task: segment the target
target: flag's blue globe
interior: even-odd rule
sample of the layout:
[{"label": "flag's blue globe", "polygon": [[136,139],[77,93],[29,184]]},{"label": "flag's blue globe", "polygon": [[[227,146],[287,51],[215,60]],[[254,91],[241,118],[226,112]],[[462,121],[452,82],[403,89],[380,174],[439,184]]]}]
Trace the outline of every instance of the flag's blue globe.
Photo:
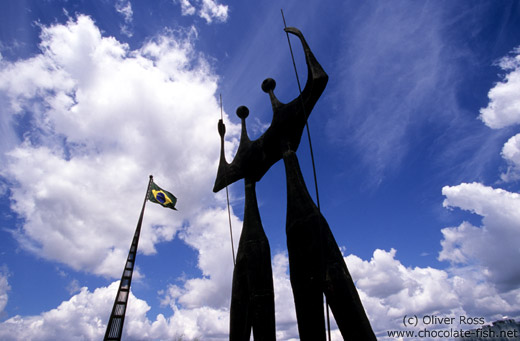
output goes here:
[{"label": "flag's blue globe", "polygon": [[156,195],[157,202],[158,201],[162,204],[164,204],[166,202],[166,198],[164,193],[163,192],[158,192]]}]

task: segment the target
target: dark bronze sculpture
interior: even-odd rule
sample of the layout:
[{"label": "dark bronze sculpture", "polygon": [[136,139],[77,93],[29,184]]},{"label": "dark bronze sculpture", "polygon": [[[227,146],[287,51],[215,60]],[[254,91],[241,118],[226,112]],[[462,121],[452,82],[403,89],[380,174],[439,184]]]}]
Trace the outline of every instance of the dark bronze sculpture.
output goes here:
[{"label": "dark bronze sculpture", "polygon": [[[307,119],[326,86],[328,77],[314,56],[301,32],[295,28],[285,28],[286,32],[296,35],[302,43],[308,68],[307,82],[299,97],[286,104],[280,102],[273,93],[276,85],[274,79],[266,79],[262,84],[263,91],[269,94],[273,110],[273,117],[271,125],[258,140],[251,141],[247,135],[245,120],[248,115],[248,109],[242,106],[236,111],[242,122],[242,132],[240,144],[234,159],[230,164],[226,162],[223,151],[225,126],[219,121],[219,131],[221,138],[221,157],[214,189],[214,193],[234,182],[243,178],[246,184],[246,204],[243,233],[250,235],[251,226],[256,226],[257,233],[254,238],[247,237],[243,241],[241,236],[238,257],[250,260],[244,263],[255,268],[243,268],[238,261],[234,272],[231,311],[231,328],[230,339],[238,335],[236,323],[250,329],[236,313],[246,308],[237,309],[245,296],[248,306],[256,298],[239,290],[254,279],[265,286],[256,288],[257,292],[267,292],[270,283],[265,277],[259,280],[258,276],[273,276],[265,262],[269,248],[260,220],[257,206],[254,210],[247,204],[256,205],[256,195],[253,200],[255,182],[259,181],[274,163],[283,158],[287,177],[287,214],[286,227],[291,283],[293,290],[299,332],[301,340],[319,341],[325,339],[323,296],[325,294],[338,326],[345,339],[360,340],[375,340],[375,337],[341,253],[326,221],[314,203],[308,192],[302,176],[296,154]],[[250,333],[243,333],[235,340],[249,340]],[[267,312],[257,304],[260,314]],[[256,240],[248,244],[245,240]],[[246,231],[246,218],[248,226]]]},{"label": "dark bronze sculpture", "polygon": [[[276,340],[275,333],[275,319],[274,296],[270,249],[269,244],[262,225],[257,203],[255,186],[256,182],[247,177],[244,178],[245,186],[245,201],[243,226],[238,248],[235,268],[233,273],[232,294],[230,313],[230,341],[250,340],[251,328],[255,340]],[[241,141],[249,142],[245,120],[249,113],[247,107],[239,107],[236,114],[242,119],[242,126]],[[225,162],[224,151],[224,141],[225,127],[222,121],[219,121],[219,133],[221,137],[221,162]]]}]

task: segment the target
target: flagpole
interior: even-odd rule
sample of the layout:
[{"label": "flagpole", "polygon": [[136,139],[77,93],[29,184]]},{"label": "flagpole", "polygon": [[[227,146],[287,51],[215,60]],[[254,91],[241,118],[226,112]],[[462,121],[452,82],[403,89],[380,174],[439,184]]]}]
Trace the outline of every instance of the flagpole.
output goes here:
[{"label": "flagpole", "polygon": [[[138,224],[139,233],[140,233],[142,221],[143,220],[146,203],[148,200],[149,193],[151,184],[153,181],[153,175],[149,175],[149,181],[144,199],[143,203],[142,208],[139,219]],[[137,233],[137,229],[136,227],[136,231]]]},{"label": "flagpole", "polygon": [[104,339],[105,341],[112,340],[121,341],[122,333],[130,288],[136,256],[137,250],[146,203],[148,199],[151,184],[154,176],[150,175],[146,193],[138,221],[125,266],[120,282],[119,286],[107,327]]}]

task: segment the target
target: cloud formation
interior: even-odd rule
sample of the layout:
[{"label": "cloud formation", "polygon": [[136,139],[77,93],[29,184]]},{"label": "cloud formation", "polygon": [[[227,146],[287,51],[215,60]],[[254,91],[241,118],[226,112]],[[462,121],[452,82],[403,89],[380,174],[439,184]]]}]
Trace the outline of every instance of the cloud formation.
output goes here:
[{"label": "cloud formation", "polygon": [[[229,295],[225,294],[231,292],[231,274],[224,271],[225,278],[215,278],[206,273],[204,278],[189,280],[184,287],[170,286],[163,294],[162,304],[172,308],[172,315],[168,317],[159,314],[151,320],[146,315],[150,308],[148,303],[130,294],[126,316],[123,339],[128,340],[157,339],[162,340],[189,340],[227,340],[229,328]],[[91,292],[86,288],[81,288],[80,292],[54,309],[34,316],[14,316],[0,324],[0,339],[5,340],[56,340],[66,333],[73,339],[99,340],[103,337],[108,319],[119,283],[117,280],[107,287],[98,288]],[[298,339],[294,306],[288,273],[288,257],[284,254],[276,254],[273,259],[273,269],[276,300],[277,338],[283,340]],[[221,264],[230,263],[228,249],[219,246],[226,261]],[[208,233],[207,238],[216,237],[218,242],[222,238],[221,233],[214,234],[218,229]],[[215,214],[227,215],[226,211],[216,212],[206,214],[205,219],[215,218]],[[219,258],[210,261],[217,263]]]},{"label": "cloud formation", "polygon": [[[214,174],[207,169],[216,169],[220,147],[216,124],[220,111],[215,96],[217,78],[202,55],[195,52],[191,41],[197,33],[190,29],[182,34],[167,32],[147,41],[139,50],[132,50],[112,37],[104,37],[89,17],[81,15],[65,24],[41,28],[41,53],[29,59],[2,63],[0,89],[6,99],[5,115],[15,121],[27,120],[19,134],[23,141],[9,152],[1,174],[11,186],[11,209],[24,219],[21,228],[12,232],[22,247],[45,259],[62,263],[74,269],[114,278],[119,276],[134,230],[149,174],[154,174],[156,182],[179,197],[176,213],[153,205],[148,205],[138,250],[145,254],[155,253],[155,244],[171,240],[180,230],[182,239],[199,253],[198,265],[204,277],[186,280],[178,296],[169,295],[174,318],[167,321],[161,314],[152,324],[146,317],[147,303],[131,297],[129,315],[125,329],[128,339],[140,339],[144,336],[171,339],[178,336],[218,338],[227,332],[232,263],[229,249],[221,246],[229,244],[227,210],[215,206],[219,199],[211,192]],[[108,288],[100,288],[91,293],[85,288],[57,308],[37,316],[16,316],[2,323],[0,330],[3,339],[55,339],[62,335],[64,326],[75,325],[73,334],[88,339],[99,339],[103,334],[117,286],[113,284]],[[229,153],[233,151],[239,126],[227,123],[227,134],[232,142],[226,148]],[[7,278],[2,276],[0,285],[3,307],[7,299]],[[235,235],[239,237],[241,223],[233,215]],[[77,283],[70,283],[71,292],[77,291]],[[82,321],[77,324],[70,322],[76,318]]]},{"label": "cloud formation", "polygon": [[8,293],[11,289],[9,284],[8,281],[8,271],[6,267],[4,266],[5,267],[0,267],[0,316],[2,316],[4,309],[7,304],[8,300]]},{"label": "cloud formation", "polygon": [[[65,334],[69,339],[98,340],[103,338],[105,331],[105,324],[110,314],[112,303],[118,288],[119,281],[113,283],[108,287],[99,288],[91,292],[86,288],[82,288],[80,292],[69,300],[63,302],[56,308],[36,316],[15,316],[3,322],[0,331],[0,339],[5,340],[52,340],[61,339]],[[150,338],[153,329],[146,317],[146,312],[150,309],[146,302],[138,299],[131,293],[129,299],[125,323],[126,327],[124,331],[125,339],[132,340],[141,340],[145,338]],[[150,325],[148,329],[142,328],[144,324]]]},{"label": "cloud formation", "polygon": [[[488,93],[489,101],[487,107],[481,109],[479,118],[488,126],[494,129],[498,129],[516,125],[520,123],[520,98],[518,95],[520,92],[520,47],[514,49],[510,56],[503,57],[497,64],[503,71],[507,72],[503,77],[503,81],[498,82]],[[520,179],[520,135],[518,134],[509,139],[504,145],[501,154],[508,164],[507,171],[501,175],[501,179],[506,182],[512,182]]]},{"label": "cloud formation", "polygon": [[[364,260],[352,254],[345,258],[375,332],[381,339],[385,338],[387,330],[401,329],[403,315],[415,314],[420,316],[433,313],[439,316],[485,316],[487,321],[503,318],[504,314],[518,314],[520,288],[507,294],[499,293],[479,272],[461,268],[447,271],[426,267],[407,268],[395,258],[396,250],[375,250],[370,260]],[[229,317],[228,302],[225,307],[218,302],[219,298],[208,299],[209,305],[197,302],[198,298],[189,294],[198,290],[197,285],[184,288],[171,286],[163,294],[163,304],[171,307],[173,314],[169,317],[159,314],[151,320],[145,315],[151,307],[144,301],[130,294],[123,337],[127,340],[155,339],[168,340],[197,340],[228,340]],[[108,286],[91,291],[83,287],[80,292],[50,311],[34,316],[15,316],[0,324],[0,339],[5,340],[29,339],[34,340],[52,340],[58,338],[66,332],[73,337],[91,340],[101,339],[104,334],[107,320],[119,282],[117,281]],[[288,272],[288,259],[286,254],[276,254],[273,258],[273,268],[276,308],[277,340],[298,340],[297,325]],[[331,315],[333,340],[342,340],[341,336]],[[214,285],[208,282],[203,289]],[[469,326],[460,326],[465,330]]]},{"label": "cloud formation", "polygon": [[[178,237],[197,251],[201,278],[187,278],[182,285],[168,285],[162,293],[162,303],[172,309],[172,316],[147,317],[148,303],[131,295],[124,339],[172,339],[182,336],[190,339],[227,340],[232,266],[229,245],[227,212],[216,204],[211,188],[217,163],[219,143],[215,122],[220,111],[215,96],[217,78],[207,61],[193,48],[194,31],[187,31],[181,36],[166,32],[148,41],[137,51],[111,37],[104,37],[89,17],[80,16],[66,24],[42,28],[41,54],[13,63],[1,62],[0,87],[8,105],[2,110],[11,120],[30,122],[19,134],[23,142],[10,151],[0,174],[11,183],[12,208],[23,220],[23,225],[14,233],[22,247],[44,258],[90,273],[112,277],[119,276],[134,228],[148,175],[152,173],[159,184],[179,197],[178,213],[151,206],[147,212],[139,249],[146,254],[154,253],[156,244]],[[404,266],[396,257],[396,251],[375,250],[369,261],[350,254],[346,260],[376,333],[398,328],[404,314],[437,312],[444,315],[484,314],[488,318],[518,313],[520,291],[511,287],[520,273],[511,256],[518,241],[518,199],[516,194],[478,184],[462,184],[443,188],[446,207],[457,207],[484,216],[481,228],[466,223],[443,230],[441,259],[451,261],[452,267],[447,270]],[[55,309],[33,316],[15,316],[0,324],[0,338],[7,340],[20,338],[36,340],[56,339],[66,331],[77,338],[98,339],[102,337],[117,287],[115,282],[108,287],[89,290],[85,288]],[[277,254],[272,257],[276,303],[277,339],[290,339],[298,337],[286,254]],[[235,148],[239,127],[227,123],[228,153]],[[6,303],[9,286],[6,276],[0,274],[0,307]],[[238,241],[241,222],[233,215],[234,236]],[[494,232],[493,248],[487,244],[489,231]],[[502,153],[514,161],[515,155],[508,150]],[[509,257],[500,265],[498,256]],[[489,249],[477,253],[484,246]]]},{"label": "cloud formation", "polygon": [[504,76],[502,81],[497,83],[488,93],[489,103],[487,107],[480,110],[480,119],[489,127],[495,129],[503,128],[507,126],[515,125],[520,123],[520,99],[518,95],[520,92],[520,46],[513,51],[512,56],[506,56],[499,61],[498,65],[502,70],[507,72]]},{"label": "cloud formation", "polygon": [[338,142],[347,143],[357,151],[362,162],[370,170],[372,185],[376,186],[386,177],[400,167],[402,160],[410,150],[410,137],[419,131],[426,122],[445,119],[457,107],[453,95],[456,82],[452,77],[454,73],[446,71],[446,40],[443,33],[443,10],[438,6],[423,3],[399,1],[395,2],[368,2],[363,5],[344,33],[342,66],[335,75],[342,83],[334,97],[340,101],[337,108],[343,108],[343,114],[332,117],[327,124],[330,136]]},{"label": "cloud formation", "polygon": [[[520,288],[507,293],[499,292],[494,284],[481,275],[479,269],[470,269],[463,267],[454,267],[448,270],[442,270],[429,267],[407,267],[395,258],[396,250],[385,251],[377,249],[370,260],[363,260],[354,255],[349,255],[345,259],[357,287],[365,309],[375,331],[379,338],[385,339],[387,330],[403,329],[402,320],[405,315],[424,316],[430,314],[453,317],[466,316],[482,316],[488,322],[503,318],[507,314],[518,315],[519,298]],[[461,329],[472,329],[467,326],[462,325]],[[419,325],[418,328],[422,328],[426,325]]]},{"label": "cloud formation", "polygon": [[[155,253],[155,243],[171,240],[181,227],[184,220],[189,220],[215,199],[211,191],[213,174],[206,169],[216,169],[219,144],[215,121],[219,110],[214,94],[217,80],[206,61],[192,50],[190,31],[181,38],[167,32],[147,42],[140,50],[132,51],[112,37],[104,37],[89,17],[81,16],[65,24],[42,28],[41,54],[29,59],[2,65],[0,89],[8,99],[9,107],[5,113],[15,120],[25,119],[31,124],[21,133],[24,142],[9,152],[1,173],[12,185],[12,209],[25,220],[23,226],[14,233],[21,245],[41,257],[69,265],[74,269],[112,277],[119,275],[135,225],[149,174],[154,174],[156,182],[179,197],[179,213],[152,207],[148,208],[139,249],[146,254]],[[230,124],[229,135],[233,136],[233,128]]]},{"label": "cloud formation", "polygon": [[133,12],[131,2],[128,0],[117,0],[115,4],[115,7],[116,11],[122,15],[124,19],[124,24],[120,25],[121,33],[125,34],[126,36],[130,37],[134,36],[131,30],[131,26],[133,21]]},{"label": "cloud formation", "polygon": [[439,255],[439,259],[449,261],[453,264],[473,265],[482,267],[485,277],[492,283],[496,284],[499,289],[504,292],[518,287],[520,280],[520,266],[516,260],[518,256],[518,246],[520,242],[520,195],[516,193],[512,193],[501,189],[497,189],[477,183],[463,183],[457,186],[447,186],[441,189],[446,198],[443,204],[446,207],[456,207],[482,216],[482,226],[477,227],[468,222],[464,222],[458,227],[445,228],[441,231],[443,235],[442,250]]},{"label": "cloud formation", "polygon": [[201,18],[203,18],[206,22],[208,24],[212,23],[214,20],[218,22],[226,22],[228,18],[228,6],[220,4],[215,0],[190,0],[173,0],[180,3],[181,7],[181,12],[184,16],[197,14]]},{"label": "cloud formation", "polygon": [[501,179],[506,182],[516,181],[520,179],[520,134],[517,134],[509,139],[503,146],[501,154],[508,164],[507,171],[501,175]]}]

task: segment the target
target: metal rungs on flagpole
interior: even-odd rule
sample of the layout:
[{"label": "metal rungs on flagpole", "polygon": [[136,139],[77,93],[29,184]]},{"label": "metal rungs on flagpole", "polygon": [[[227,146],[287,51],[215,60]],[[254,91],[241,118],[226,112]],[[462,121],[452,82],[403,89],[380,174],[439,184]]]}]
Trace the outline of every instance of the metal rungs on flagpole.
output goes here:
[{"label": "metal rungs on flagpole", "polygon": [[134,235],[125,265],[116,297],[107,327],[104,339],[105,341],[112,340],[121,340],[124,322],[130,289],[131,282],[135,263],[139,239],[144,213],[145,207],[153,177],[151,174],[150,177],[146,193],[142,208]]}]

